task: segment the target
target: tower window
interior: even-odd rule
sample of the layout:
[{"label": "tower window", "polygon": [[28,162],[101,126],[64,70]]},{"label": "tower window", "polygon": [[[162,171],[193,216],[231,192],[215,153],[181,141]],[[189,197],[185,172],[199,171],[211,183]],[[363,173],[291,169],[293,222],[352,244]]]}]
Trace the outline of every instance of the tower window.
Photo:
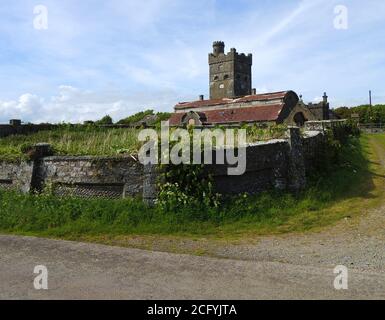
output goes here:
[{"label": "tower window", "polygon": [[225,74],[227,75],[224,75],[224,80],[225,80],[229,79],[229,75]]},{"label": "tower window", "polygon": [[214,76],[214,81],[220,80],[219,79],[219,77],[218,76]]}]

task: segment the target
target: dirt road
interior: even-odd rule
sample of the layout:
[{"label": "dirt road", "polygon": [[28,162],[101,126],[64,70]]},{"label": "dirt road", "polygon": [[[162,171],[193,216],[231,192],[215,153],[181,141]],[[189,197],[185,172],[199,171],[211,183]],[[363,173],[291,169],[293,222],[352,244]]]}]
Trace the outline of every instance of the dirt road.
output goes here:
[{"label": "dirt road", "polygon": [[[270,299],[281,298],[285,299],[350,298],[385,298],[385,272],[371,272],[351,271],[349,275],[349,291],[335,291],[333,284],[334,278],[333,269],[322,267],[304,266],[274,262],[243,261],[144,251],[140,250],[99,245],[14,236],[0,236],[0,299],[7,299],[221,299]],[[48,290],[35,290],[33,284],[35,276],[33,272],[35,265],[45,265],[48,269]]]}]

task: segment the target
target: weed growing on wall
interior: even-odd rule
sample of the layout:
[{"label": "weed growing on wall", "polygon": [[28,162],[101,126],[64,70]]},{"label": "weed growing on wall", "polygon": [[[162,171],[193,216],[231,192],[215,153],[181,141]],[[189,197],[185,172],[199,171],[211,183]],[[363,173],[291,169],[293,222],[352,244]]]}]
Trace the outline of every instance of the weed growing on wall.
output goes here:
[{"label": "weed growing on wall", "polygon": [[158,204],[163,211],[177,211],[182,210],[187,207],[200,208],[204,210],[208,208],[218,208],[220,201],[220,195],[215,192],[213,184],[213,178],[205,173],[203,165],[173,165],[165,166],[162,176],[163,183],[159,184],[160,190],[158,200]]},{"label": "weed growing on wall", "polygon": [[[214,192],[213,179],[211,175],[207,174],[204,164],[182,164],[184,163],[178,165],[172,164],[161,166],[161,174],[159,186],[158,204],[162,210],[169,211],[177,211],[189,206],[197,208],[215,208],[219,206],[220,195]],[[194,138],[193,131],[193,127],[189,127],[190,144],[192,144]],[[170,151],[178,142],[174,141],[170,143]],[[201,150],[204,150],[204,142],[200,140],[201,146]],[[194,150],[190,149],[190,157],[192,158]],[[201,156],[203,157],[203,151]]]}]

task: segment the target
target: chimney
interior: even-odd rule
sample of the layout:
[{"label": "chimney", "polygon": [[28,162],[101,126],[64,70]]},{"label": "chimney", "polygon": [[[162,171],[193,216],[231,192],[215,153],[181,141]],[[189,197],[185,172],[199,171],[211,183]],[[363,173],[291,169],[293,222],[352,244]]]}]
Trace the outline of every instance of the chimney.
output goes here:
[{"label": "chimney", "polygon": [[199,95],[199,101],[203,101],[204,99],[204,95]]},{"label": "chimney", "polygon": [[252,94],[255,95],[257,94],[256,88],[253,88],[252,90]]},{"label": "chimney", "polygon": [[323,99],[323,103],[326,104],[328,103],[328,97],[326,92],[324,92]]}]

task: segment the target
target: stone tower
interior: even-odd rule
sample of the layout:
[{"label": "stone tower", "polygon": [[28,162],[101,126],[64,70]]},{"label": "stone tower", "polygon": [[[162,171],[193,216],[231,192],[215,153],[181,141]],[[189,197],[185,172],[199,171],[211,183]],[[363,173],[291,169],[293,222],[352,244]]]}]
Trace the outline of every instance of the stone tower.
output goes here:
[{"label": "stone tower", "polygon": [[252,65],[252,54],[244,55],[246,54],[238,54],[233,47],[227,54],[224,53],[225,45],[223,41],[217,41],[213,43],[213,52],[209,54],[210,95],[210,99],[234,98],[252,94],[252,73],[251,69]]}]

